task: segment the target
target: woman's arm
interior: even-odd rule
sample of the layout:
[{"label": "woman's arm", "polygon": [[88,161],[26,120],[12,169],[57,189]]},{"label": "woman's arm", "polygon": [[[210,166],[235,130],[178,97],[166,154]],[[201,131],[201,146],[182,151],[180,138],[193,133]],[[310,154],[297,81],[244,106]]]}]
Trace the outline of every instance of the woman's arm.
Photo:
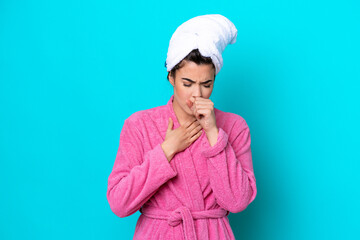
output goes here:
[{"label": "woman's arm", "polygon": [[202,154],[207,158],[208,171],[210,179],[210,183],[216,198],[218,204],[225,209],[234,213],[242,211],[253,201],[257,193],[256,182],[253,169],[251,149],[250,145],[251,141],[249,128],[244,119],[240,118],[235,121],[230,134],[232,141],[229,141],[229,135],[220,127],[217,141],[215,145],[211,147],[208,142],[204,142]]},{"label": "woman's arm", "polygon": [[111,209],[118,217],[126,217],[138,211],[143,204],[147,201],[155,194],[159,187],[178,174],[171,166],[162,148],[160,143],[151,150],[146,152],[143,149],[143,139],[141,133],[129,119],[126,119],[120,135],[120,142],[114,165],[111,173],[108,179],[107,198]]}]

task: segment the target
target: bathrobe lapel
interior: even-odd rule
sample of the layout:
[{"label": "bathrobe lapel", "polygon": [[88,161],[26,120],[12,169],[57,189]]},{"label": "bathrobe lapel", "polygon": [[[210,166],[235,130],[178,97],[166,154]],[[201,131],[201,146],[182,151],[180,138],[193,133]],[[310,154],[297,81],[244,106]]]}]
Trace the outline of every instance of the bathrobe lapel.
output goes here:
[{"label": "bathrobe lapel", "polygon": [[[178,152],[170,162],[171,165],[177,170],[178,174],[178,178],[169,179],[168,184],[169,188],[173,191],[174,194],[182,204],[192,210],[197,211],[197,210],[201,211],[205,209],[205,205],[203,193],[201,188],[199,176],[196,172],[194,158],[193,159],[192,148],[195,151],[201,151],[200,147],[202,146],[202,141],[207,141],[206,135],[203,129],[201,136],[187,148],[183,152]],[[173,110],[172,102],[174,97],[173,94],[167,104],[168,108],[168,114],[166,117],[165,122],[166,122],[165,126],[167,126],[168,122],[168,118],[171,117],[174,124],[173,129],[177,129],[180,125]],[[201,221],[197,222],[198,229],[200,229],[203,231],[199,232],[200,239],[209,239],[208,233],[208,227],[206,221]],[[163,127],[162,135],[164,140],[166,135],[166,131],[167,127]],[[182,188],[182,190],[178,190]]]},{"label": "bathrobe lapel", "polygon": [[198,176],[196,172],[193,158],[189,148],[188,148],[183,151],[184,152],[178,153],[177,159],[176,160],[175,158],[176,164],[180,165],[179,168],[183,175],[185,180],[185,185],[186,189],[185,190],[189,196],[189,201],[190,199],[192,209],[195,210],[203,210],[204,208],[204,201],[199,180]]},{"label": "bathrobe lapel", "polygon": [[[169,188],[173,191],[176,196],[183,205],[188,207],[193,210],[204,210],[204,199],[200,184],[199,178],[196,172],[194,160],[191,151],[192,145],[181,152],[178,152],[170,162],[170,163],[177,171],[180,177],[169,180],[168,184]],[[164,122],[163,122],[165,126],[161,127],[163,141],[165,139],[166,133],[166,129],[168,122],[168,118],[171,117],[174,124],[173,129],[177,129],[180,125],[174,112],[172,102],[174,97],[173,94],[167,104],[168,108],[168,113]],[[204,129],[201,136],[196,140],[200,142],[197,146],[201,147],[201,140],[202,142],[205,135]]]}]

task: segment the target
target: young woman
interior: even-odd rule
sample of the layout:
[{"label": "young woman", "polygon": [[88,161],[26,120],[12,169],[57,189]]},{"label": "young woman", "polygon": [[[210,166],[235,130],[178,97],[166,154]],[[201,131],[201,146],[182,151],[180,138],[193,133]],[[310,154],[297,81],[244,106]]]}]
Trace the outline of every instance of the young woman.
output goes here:
[{"label": "young woman", "polygon": [[222,66],[221,54],[227,44],[234,43],[237,35],[236,27],[224,16],[216,14],[195,17],[184,23],[176,30],[171,39],[166,64],[168,71],[168,79],[174,91],[167,104],[134,113],[125,120],[120,136],[120,143],[114,165],[108,180],[107,198],[112,211],[119,217],[126,217],[140,210],[141,214],[137,222],[133,239],[200,239],[235,239],[227,217],[229,212],[236,213],[244,210],[254,199],[257,193],[255,176],[253,170],[249,128],[245,120],[237,114],[222,111],[214,107],[214,103],[209,99],[214,87],[215,76]]}]

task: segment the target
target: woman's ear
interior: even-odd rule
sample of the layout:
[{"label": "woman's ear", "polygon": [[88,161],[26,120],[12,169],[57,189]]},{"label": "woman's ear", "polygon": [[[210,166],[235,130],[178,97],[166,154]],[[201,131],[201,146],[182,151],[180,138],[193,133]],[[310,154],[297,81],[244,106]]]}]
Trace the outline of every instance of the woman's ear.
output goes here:
[{"label": "woman's ear", "polygon": [[168,77],[169,81],[174,88],[175,86],[175,80],[171,75],[169,71]]}]

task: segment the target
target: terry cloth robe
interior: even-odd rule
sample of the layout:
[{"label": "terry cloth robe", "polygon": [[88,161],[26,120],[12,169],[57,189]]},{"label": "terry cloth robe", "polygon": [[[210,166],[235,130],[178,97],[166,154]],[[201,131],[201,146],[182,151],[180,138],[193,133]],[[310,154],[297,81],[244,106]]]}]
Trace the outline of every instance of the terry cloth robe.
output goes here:
[{"label": "terry cloth robe", "polygon": [[133,239],[160,239],[169,240],[174,239],[199,240],[212,239],[216,240],[229,239],[235,239],[227,216],[229,212],[236,213],[244,210],[254,199],[257,193],[256,182],[253,170],[249,127],[243,118],[236,114],[222,111],[214,108],[216,122],[219,132],[216,144],[211,147],[203,129],[202,135],[187,148],[183,151],[175,154],[169,164],[161,145],[165,138],[168,125],[168,120],[171,116],[174,123],[173,130],[179,126],[173,107],[173,94],[167,104],[149,109],[136,112],[125,120],[120,136],[120,143],[113,168],[108,179],[107,197],[111,210],[121,218],[131,215],[139,210],[142,214],[138,218]]}]

